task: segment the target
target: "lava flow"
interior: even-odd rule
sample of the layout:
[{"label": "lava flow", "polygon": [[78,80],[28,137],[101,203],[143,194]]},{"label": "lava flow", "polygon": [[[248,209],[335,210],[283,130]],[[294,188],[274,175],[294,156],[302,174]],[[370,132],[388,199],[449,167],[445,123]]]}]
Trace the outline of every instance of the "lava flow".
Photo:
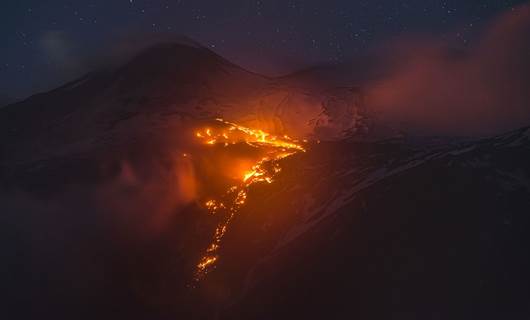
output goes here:
[{"label": "lava flow", "polygon": [[226,147],[239,143],[245,143],[253,147],[265,151],[265,156],[255,162],[251,168],[241,174],[240,183],[232,186],[218,199],[205,201],[205,207],[212,214],[222,214],[224,218],[217,226],[211,243],[196,266],[195,281],[199,281],[214,268],[219,258],[218,250],[230,223],[244,205],[246,201],[249,187],[257,183],[273,183],[274,176],[281,171],[280,160],[299,152],[305,152],[304,148],[299,141],[293,139],[288,136],[279,137],[257,129],[253,129],[223,120],[217,119],[223,128],[205,128],[196,132],[195,136],[207,145],[222,145]]}]

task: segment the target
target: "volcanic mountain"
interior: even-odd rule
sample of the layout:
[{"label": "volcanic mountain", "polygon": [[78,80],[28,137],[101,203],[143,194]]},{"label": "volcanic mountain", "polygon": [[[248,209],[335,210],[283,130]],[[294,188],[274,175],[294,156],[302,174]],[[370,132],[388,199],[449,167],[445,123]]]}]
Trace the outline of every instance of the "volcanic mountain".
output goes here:
[{"label": "volcanic mountain", "polygon": [[269,78],[246,71],[199,45],[170,43],[149,48],[125,64],[87,75],[62,87],[0,109],[0,199],[3,222],[1,231],[10,240],[5,248],[8,279],[3,283],[11,294],[6,303],[8,314],[27,320],[45,314],[55,318],[174,319],[367,318],[371,319],[486,318],[528,315],[530,256],[527,251],[530,204],[530,128],[523,128],[500,136],[471,140],[394,138],[381,140],[372,132],[377,123],[363,102],[362,89],[352,85],[337,87],[324,83],[300,81],[298,77]]}]

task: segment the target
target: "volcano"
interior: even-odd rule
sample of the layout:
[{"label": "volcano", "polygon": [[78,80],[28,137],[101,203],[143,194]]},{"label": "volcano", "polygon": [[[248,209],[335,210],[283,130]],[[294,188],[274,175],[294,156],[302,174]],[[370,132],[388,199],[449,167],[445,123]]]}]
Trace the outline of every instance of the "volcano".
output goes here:
[{"label": "volcano", "polygon": [[301,81],[299,76],[272,78],[246,71],[198,44],[164,43],[145,50],[125,64],[94,72],[56,89],[0,109],[0,183],[3,233],[13,245],[6,249],[7,313],[29,319],[46,314],[55,318],[202,319],[364,318],[373,319],[478,318],[523,317],[528,314],[530,256],[527,252],[530,204],[530,126],[501,135],[478,139],[418,138],[379,134],[377,120],[365,103],[362,88]]}]

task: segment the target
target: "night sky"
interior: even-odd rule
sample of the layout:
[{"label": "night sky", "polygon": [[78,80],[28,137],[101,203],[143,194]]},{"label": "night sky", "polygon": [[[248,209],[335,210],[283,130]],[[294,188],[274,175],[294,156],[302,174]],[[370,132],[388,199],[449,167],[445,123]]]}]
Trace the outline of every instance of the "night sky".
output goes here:
[{"label": "night sky", "polygon": [[19,99],[39,91],[48,90],[76,77],[93,68],[98,55],[103,55],[117,45],[130,43],[140,43],[145,39],[155,39],[170,35],[182,35],[192,38],[245,68],[270,75],[278,75],[306,65],[321,63],[336,63],[345,61],[386,39],[405,34],[426,34],[437,39],[446,40],[464,46],[468,45],[492,17],[525,1],[467,0],[442,1],[426,0],[391,1],[373,0],[260,0],[254,1],[232,0],[228,1],[184,0],[106,0],[80,1],[4,0],[0,6],[2,49],[0,53],[0,99]]}]

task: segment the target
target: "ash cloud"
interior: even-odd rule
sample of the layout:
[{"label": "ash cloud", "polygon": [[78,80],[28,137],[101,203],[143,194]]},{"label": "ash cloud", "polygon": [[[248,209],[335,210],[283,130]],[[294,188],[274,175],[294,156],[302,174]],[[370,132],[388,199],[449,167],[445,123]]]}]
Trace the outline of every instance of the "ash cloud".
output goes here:
[{"label": "ash cloud", "polygon": [[365,84],[367,88],[369,106],[377,115],[380,121],[397,125],[410,132],[429,134],[473,135],[488,135],[512,129],[530,124],[530,33],[530,5],[523,5],[499,17],[488,26],[478,41],[465,50],[458,51],[443,43],[420,39],[402,38],[385,46],[386,56],[382,63],[388,68],[385,76]]}]

